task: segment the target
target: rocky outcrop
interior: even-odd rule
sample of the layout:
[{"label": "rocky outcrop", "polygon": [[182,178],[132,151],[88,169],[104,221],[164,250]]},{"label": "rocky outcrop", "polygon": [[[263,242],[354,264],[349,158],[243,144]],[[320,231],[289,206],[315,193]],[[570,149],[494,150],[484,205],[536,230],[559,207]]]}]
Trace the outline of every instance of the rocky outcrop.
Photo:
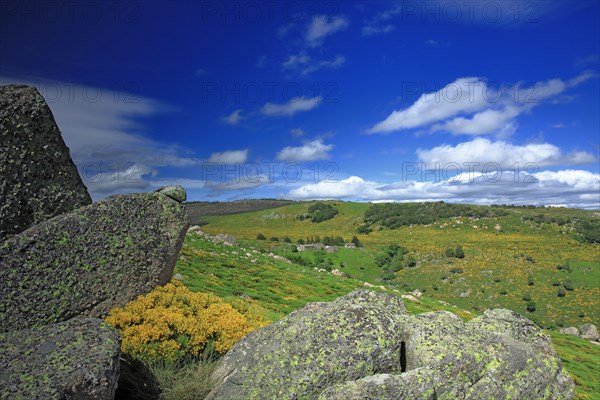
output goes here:
[{"label": "rocky outcrop", "polygon": [[580,338],[594,342],[600,341],[600,335],[596,326],[592,324],[587,323],[581,325],[577,328],[572,326],[571,327],[563,328],[559,330],[560,333],[572,335],[580,337]]},{"label": "rocky outcrop", "polygon": [[295,399],[433,399],[442,398],[465,399],[501,398],[538,399],[570,399],[574,395],[573,384],[551,346],[550,339],[533,322],[509,310],[492,310],[466,324],[452,312],[440,311],[408,316],[401,300],[394,296],[362,290],[357,290],[330,303],[311,303],[271,325],[251,333],[239,342],[224,356],[213,376],[217,384],[207,399],[220,400],[280,398]]},{"label": "rocky outcrop", "polygon": [[573,335],[575,336],[579,336],[579,330],[575,327],[570,326],[572,327],[562,328],[559,331],[559,332],[565,334]]},{"label": "rocky outcrop", "polygon": [[21,330],[0,335],[0,399],[112,399],[115,393],[119,371],[120,338],[118,332],[98,319],[79,317],[65,322],[28,330]]},{"label": "rocky outcrop", "polygon": [[35,88],[21,85],[0,86],[0,200],[0,242],[13,235],[20,233],[31,226],[63,213],[68,212],[91,203],[91,199],[79,175],[48,106]]},{"label": "rocky outcrop", "polygon": [[178,185],[173,185],[171,186],[165,186],[158,189],[155,191],[165,195],[180,203],[186,202],[187,197],[186,192],[184,188]]},{"label": "rocky outcrop", "polygon": [[187,213],[184,205],[159,192],[112,196],[104,200],[38,224],[0,244],[0,329],[5,332],[64,321],[78,315],[102,317],[112,308],[123,305],[137,297],[171,280],[173,271],[188,225]]},{"label": "rocky outcrop", "polygon": [[584,339],[592,341],[598,341],[600,338],[600,334],[599,334],[596,326],[592,324],[587,323],[579,326],[580,336],[583,340]]}]

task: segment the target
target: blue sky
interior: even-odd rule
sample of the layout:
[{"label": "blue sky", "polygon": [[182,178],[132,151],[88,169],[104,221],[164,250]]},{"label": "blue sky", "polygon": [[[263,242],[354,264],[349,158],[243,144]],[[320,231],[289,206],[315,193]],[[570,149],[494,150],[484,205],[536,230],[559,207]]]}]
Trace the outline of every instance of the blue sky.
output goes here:
[{"label": "blue sky", "polygon": [[337,199],[365,201],[443,201],[480,204],[504,203],[559,205],[587,208],[600,208],[600,76],[600,7],[598,1],[506,1],[297,2],[179,1],[33,2],[7,1],[0,4],[0,82],[34,84],[50,105],[86,185],[95,200],[117,193],[147,191],[164,184],[181,183],[188,190],[188,200],[232,200],[244,198]]}]

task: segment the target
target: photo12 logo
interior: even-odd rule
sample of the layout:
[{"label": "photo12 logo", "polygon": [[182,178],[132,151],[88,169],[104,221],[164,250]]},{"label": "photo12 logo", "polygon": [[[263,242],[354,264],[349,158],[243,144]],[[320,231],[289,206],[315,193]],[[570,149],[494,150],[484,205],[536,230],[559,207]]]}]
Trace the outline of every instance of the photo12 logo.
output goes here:
[{"label": "photo12 logo", "polygon": [[401,179],[403,182],[412,181],[425,181],[437,183],[441,182],[456,183],[471,183],[477,181],[481,181],[485,183],[492,183],[507,182],[507,176],[510,182],[519,183],[537,183],[538,179],[534,175],[539,171],[539,167],[536,163],[530,162],[521,163],[517,162],[509,166],[503,166],[499,163],[493,162],[463,162],[433,163],[403,162],[401,165]]}]

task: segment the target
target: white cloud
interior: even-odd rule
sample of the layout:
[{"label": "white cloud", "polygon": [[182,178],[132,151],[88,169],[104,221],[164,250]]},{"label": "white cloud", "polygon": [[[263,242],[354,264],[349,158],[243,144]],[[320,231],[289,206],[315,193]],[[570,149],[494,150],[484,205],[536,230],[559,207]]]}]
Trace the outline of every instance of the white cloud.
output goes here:
[{"label": "white cloud", "polygon": [[507,106],[505,108],[496,110],[490,108],[475,114],[470,118],[458,117],[441,124],[434,125],[431,129],[432,132],[444,130],[456,134],[474,135],[491,134],[496,133],[503,136],[510,136],[516,129],[514,118],[520,114],[521,110],[516,107]]},{"label": "white cloud", "polygon": [[39,78],[26,78],[0,77],[0,84],[24,84],[36,87],[45,99],[53,114],[66,144],[88,190],[93,199],[97,200],[113,193],[126,193],[151,188],[154,184],[147,179],[158,176],[158,167],[186,167],[198,165],[202,162],[193,155],[191,151],[176,145],[162,143],[144,135],[145,129],[144,119],[161,113],[171,111],[172,107],[157,100],[122,91],[116,91],[99,87],[82,85]]},{"label": "white cloud", "polygon": [[306,143],[302,146],[294,147],[286,147],[279,152],[276,157],[279,160],[289,162],[304,162],[325,159],[329,158],[328,152],[333,149],[334,145],[330,144],[324,144],[322,139],[317,139]]},{"label": "white cloud", "polygon": [[290,99],[289,102],[282,104],[266,103],[261,110],[262,113],[267,116],[292,116],[298,112],[309,111],[318,106],[321,101],[321,97],[306,98],[303,96]]},{"label": "white cloud", "polygon": [[211,155],[207,161],[209,162],[223,164],[230,164],[245,163],[247,159],[248,155],[248,148],[243,150],[232,150],[221,152],[216,152]]},{"label": "white cloud", "polygon": [[594,72],[586,71],[568,81],[557,79],[539,82],[533,85],[516,84],[511,87],[500,87],[496,85],[489,85],[481,78],[461,78],[433,93],[425,93],[408,108],[394,111],[385,119],[367,130],[367,133],[388,133],[393,131],[430,126],[430,132],[445,131],[453,134],[472,135],[495,134],[501,136],[510,136],[516,129],[518,115],[531,110],[542,102],[556,97],[568,89],[597,76]]},{"label": "white cloud", "polygon": [[311,47],[316,47],[321,45],[326,37],[347,28],[349,24],[348,20],[342,16],[333,16],[329,17],[325,15],[318,15],[314,17],[309,25],[305,35],[306,42]]},{"label": "white cloud", "polygon": [[548,125],[552,128],[557,129],[565,128],[566,126],[566,124],[565,124],[561,122],[561,123],[552,124]]},{"label": "white cloud", "polygon": [[421,127],[440,120],[451,117],[460,113],[477,111],[488,105],[485,96],[487,87],[485,82],[479,78],[471,77],[467,78],[461,78],[439,90],[433,93],[425,93],[412,105],[405,109],[393,111],[386,119],[378,123],[368,130],[368,133],[387,133],[398,130]]},{"label": "white cloud", "polygon": [[401,12],[403,6],[399,5],[393,8],[388,9],[378,13],[370,19],[366,21],[364,25],[361,30],[361,35],[364,37],[376,35],[385,34],[391,32],[395,29],[394,25],[387,22]]},{"label": "white cloud", "polygon": [[[542,167],[590,164],[598,161],[595,156],[588,152],[578,151],[565,154],[556,146],[548,143],[532,144],[521,146],[512,144],[502,141],[493,142],[484,138],[477,138],[471,141],[460,143],[455,146],[447,145],[438,146],[428,150],[418,149],[417,153],[419,160],[430,166],[437,164],[442,166],[454,163],[464,168],[472,164],[477,171],[493,163],[505,168],[524,168],[530,164],[529,171],[534,167]],[[477,163],[476,167],[473,163]]]},{"label": "white cloud", "polygon": [[375,35],[384,34],[392,32],[395,28],[395,26],[391,24],[388,24],[379,26],[373,25],[368,25],[363,27],[361,31],[361,35],[366,37]]},{"label": "white cloud", "polygon": [[425,44],[432,47],[438,47],[439,45],[439,44],[436,40],[430,39],[426,41]]},{"label": "white cloud", "polygon": [[342,66],[346,62],[346,58],[342,55],[337,55],[334,59],[330,60],[322,60],[307,66],[307,67],[302,70],[302,75],[306,75],[317,71],[323,68],[338,68]]},{"label": "white cloud", "polygon": [[346,58],[342,55],[337,55],[331,60],[314,60],[304,52],[289,56],[287,60],[282,63],[282,68],[290,70],[298,70],[303,76],[317,71],[323,68],[339,68],[346,62]]},{"label": "white cloud", "polygon": [[293,128],[295,129],[291,129],[290,132],[294,137],[300,137],[305,135],[305,133],[303,129],[299,128]]},{"label": "white cloud", "polygon": [[288,69],[301,67],[307,64],[311,61],[311,57],[306,54],[305,52],[300,52],[302,53],[291,55],[289,56],[287,60],[282,63],[282,67],[285,69]]},{"label": "white cloud", "polygon": [[406,179],[390,184],[366,181],[356,175],[336,182],[320,182],[305,185],[290,191],[286,197],[299,200],[316,199],[338,199],[379,202],[390,201],[443,201],[486,205],[493,204],[534,204],[539,205],[560,204],[564,206],[594,209],[600,207],[600,199],[598,195],[600,188],[600,175],[580,170],[564,170],[554,172],[548,171],[532,174],[521,173],[517,174],[511,171],[492,174],[473,173],[467,178],[458,179],[454,178],[442,180],[422,182]]},{"label": "white cloud", "polygon": [[244,111],[241,109],[237,109],[227,116],[223,117],[223,121],[228,124],[231,125],[237,125],[244,117],[240,114]]}]

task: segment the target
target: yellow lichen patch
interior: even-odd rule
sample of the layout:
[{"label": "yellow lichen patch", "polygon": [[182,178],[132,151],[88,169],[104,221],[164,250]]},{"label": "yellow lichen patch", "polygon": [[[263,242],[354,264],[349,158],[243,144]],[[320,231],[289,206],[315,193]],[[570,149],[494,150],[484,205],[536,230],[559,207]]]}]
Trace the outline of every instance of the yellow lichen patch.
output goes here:
[{"label": "yellow lichen patch", "polygon": [[268,324],[265,312],[259,306],[237,299],[227,301],[217,296],[210,294],[192,292],[179,282],[175,281],[164,286],[156,288],[147,295],[139,297],[122,308],[113,309],[106,318],[106,322],[120,330],[122,337],[122,351],[147,362],[168,361],[175,361],[185,356],[198,356],[207,350],[222,354],[232,347],[234,343],[250,332]]}]

